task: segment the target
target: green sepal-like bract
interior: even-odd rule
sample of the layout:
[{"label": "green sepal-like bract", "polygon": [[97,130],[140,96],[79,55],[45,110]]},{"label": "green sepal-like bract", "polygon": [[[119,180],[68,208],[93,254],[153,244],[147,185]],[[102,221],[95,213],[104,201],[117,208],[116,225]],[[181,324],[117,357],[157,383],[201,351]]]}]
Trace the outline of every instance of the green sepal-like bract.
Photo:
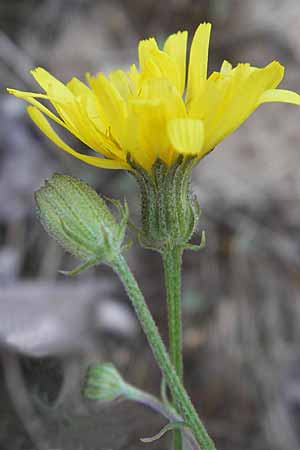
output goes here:
[{"label": "green sepal-like bract", "polygon": [[164,436],[164,434],[168,432],[169,431],[175,430],[177,429],[182,430],[184,427],[189,428],[187,424],[185,422],[181,421],[173,421],[175,422],[171,422],[164,426],[158,433],[151,437],[143,438],[139,439],[141,440],[141,442],[147,443],[151,443],[159,439]]},{"label": "green sepal-like bract", "polygon": [[117,221],[105,202],[94,189],[82,181],[72,176],[55,174],[35,194],[38,214],[42,224],[48,233],[66,250],[83,261],[80,266],[69,272],[62,272],[71,275],[75,275],[90,266],[101,263],[108,263],[122,252],[127,225],[128,215],[127,203],[123,206],[119,201],[116,205],[119,211],[121,218],[120,222]]},{"label": "green sepal-like bract", "polygon": [[196,197],[192,194],[190,186],[190,177],[191,171],[197,160],[192,157],[185,157],[179,156],[172,166],[168,167],[162,160],[158,159],[153,166],[151,173],[147,172],[133,161],[129,157],[129,162],[132,167],[132,172],[136,179],[139,185],[141,194],[141,229],[139,233],[139,238],[140,242],[144,247],[157,250],[163,252],[168,248],[180,247],[185,248],[192,236],[196,228],[199,221],[201,211]]}]

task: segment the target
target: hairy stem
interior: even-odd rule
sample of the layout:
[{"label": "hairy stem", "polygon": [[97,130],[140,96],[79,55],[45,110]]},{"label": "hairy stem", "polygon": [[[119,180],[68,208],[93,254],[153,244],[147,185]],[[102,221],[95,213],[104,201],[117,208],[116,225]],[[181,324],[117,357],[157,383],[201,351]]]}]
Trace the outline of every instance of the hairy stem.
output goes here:
[{"label": "hairy stem", "polygon": [[[127,398],[142,404],[148,407],[157,412],[165,417],[171,422],[182,422],[182,417],[174,410],[160,402],[157,398],[152,395],[138,389],[128,384]],[[197,442],[191,430],[184,428],[182,432],[185,436],[191,450],[200,450],[199,444]]]},{"label": "hairy stem", "polygon": [[119,256],[111,261],[111,266],[120,278],[131,301],[143,329],[147,337],[155,358],[169,386],[173,397],[179,405],[185,422],[190,426],[198,443],[203,450],[215,450],[214,444],[201,421],[170,360],[168,353],[159,333],[156,325],[154,321],[140,289],[123,256]]},{"label": "hairy stem", "polygon": [[[182,330],[181,307],[181,272],[182,252],[181,248],[177,247],[165,250],[162,254],[166,290],[168,314],[169,342],[169,348],[170,358],[173,365],[179,378],[182,382],[183,376],[182,341]],[[178,430],[173,431],[173,438],[174,450],[182,450],[182,445],[181,432]],[[176,402],[176,398],[173,398],[173,402],[176,409],[180,412],[180,405]]]}]

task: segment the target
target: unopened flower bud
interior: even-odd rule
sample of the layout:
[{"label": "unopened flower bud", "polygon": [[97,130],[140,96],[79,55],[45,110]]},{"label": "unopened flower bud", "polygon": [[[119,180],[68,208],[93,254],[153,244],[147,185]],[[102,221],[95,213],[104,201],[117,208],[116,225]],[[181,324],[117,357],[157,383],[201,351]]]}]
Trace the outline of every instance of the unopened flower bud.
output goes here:
[{"label": "unopened flower bud", "polygon": [[122,252],[127,225],[128,213],[127,205],[123,205],[119,202],[114,202],[118,208],[122,218],[119,223],[111,212],[104,200],[86,183],[72,176],[54,174],[35,194],[35,198],[39,217],[46,231],[66,250],[84,261],[83,265],[66,274],[75,275],[85,268],[100,263],[109,263]]},{"label": "unopened flower bud", "polygon": [[127,385],[117,370],[112,364],[108,363],[104,363],[90,366],[87,373],[86,378],[84,389],[84,396],[91,400],[108,401],[112,401],[122,396],[126,397]]}]

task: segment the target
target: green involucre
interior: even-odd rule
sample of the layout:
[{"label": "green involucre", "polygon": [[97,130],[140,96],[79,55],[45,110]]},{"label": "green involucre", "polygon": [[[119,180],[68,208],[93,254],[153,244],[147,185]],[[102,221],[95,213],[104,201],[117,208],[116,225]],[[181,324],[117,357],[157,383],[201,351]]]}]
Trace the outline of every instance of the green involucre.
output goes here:
[{"label": "green involucre", "polygon": [[126,231],[128,215],[127,205],[117,204],[121,217],[119,224],[103,199],[87,184],[73,176],[54,174],[35,194],[38,214],[42,224],[48,233],[66,250],[84,261],[84,267],[102,262],[108,262],[121,252]]},{"label": "green involucre", "polygon": [[103,363],[90,366],[87,372],[85,384],[84,389],[84,393],[85,397],[92,400],[107,401],[112,401],[123,395],[126,396],[126,384],[121,376],[117,370],[112,364],[108,363]]},{"label": "green involucre", "polygon": [[141,194],[141,229],[139,237],[142,244],[146,247],[150,247],[162,252],[167,248],[181,247],[184,248],[191,238],[197,226],[200,215],[200,208],[196,198],[192,193],[190,187],[190,174],[192,169],[196,162],[196,159],[192,157],[184,157],[180,156],[170,168],[162,160],[157,159],[150,174],[131,160],[129,160],[133,170],[132,172],[136,179],[139,185]]}]

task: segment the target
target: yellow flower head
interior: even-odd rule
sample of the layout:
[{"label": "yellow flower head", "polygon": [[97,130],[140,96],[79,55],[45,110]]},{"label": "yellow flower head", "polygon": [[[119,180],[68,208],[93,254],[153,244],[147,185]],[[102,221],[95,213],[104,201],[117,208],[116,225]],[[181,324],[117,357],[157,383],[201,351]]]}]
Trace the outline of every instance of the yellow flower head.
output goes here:
[{"label": "yellow flower head", "polygon": [[[300,96],[296,93],[286,90],[276,89],[283,77],[284,69],[280,63],[275,61],[262,68],[253,67],[249,64],[238,64],[234,69],[229,62],[224,61],[219,72],[214,72],[207,76],[209,42],[211,27],[210,23],[202,23],[196,31],[191,46],[188,68],[186,64],[187,31],[179,32],[168,37],[161,50],[154,38],[143,40],[139,43],[139,69],[133,64],[129,71],[117,70],[106,76],[102,73],[92,76],[87,74],[88,86],[75,77],[65,85],[42,68],[37,68],[32,71],[33,76],[46,93],[40,94],[7,89],[10,93],[29,102],[28,113],[37,126],[56,144],[62,149],[85,162],[98,167],[117,169],[129,169],[128,156],[149,172],[154,162],[159,158],[169,166],[174,162],[178,155],[191,155],[200,159],[209,152],[223,139],[241,125],[260,104],[267,102],[283,102],[300,104]],[[99,155],[92,156],[79,153],[64,142],[53,129],[47,117],[66,129]],[[37,99],[48,100],[54,108],[54,113]]]}]

